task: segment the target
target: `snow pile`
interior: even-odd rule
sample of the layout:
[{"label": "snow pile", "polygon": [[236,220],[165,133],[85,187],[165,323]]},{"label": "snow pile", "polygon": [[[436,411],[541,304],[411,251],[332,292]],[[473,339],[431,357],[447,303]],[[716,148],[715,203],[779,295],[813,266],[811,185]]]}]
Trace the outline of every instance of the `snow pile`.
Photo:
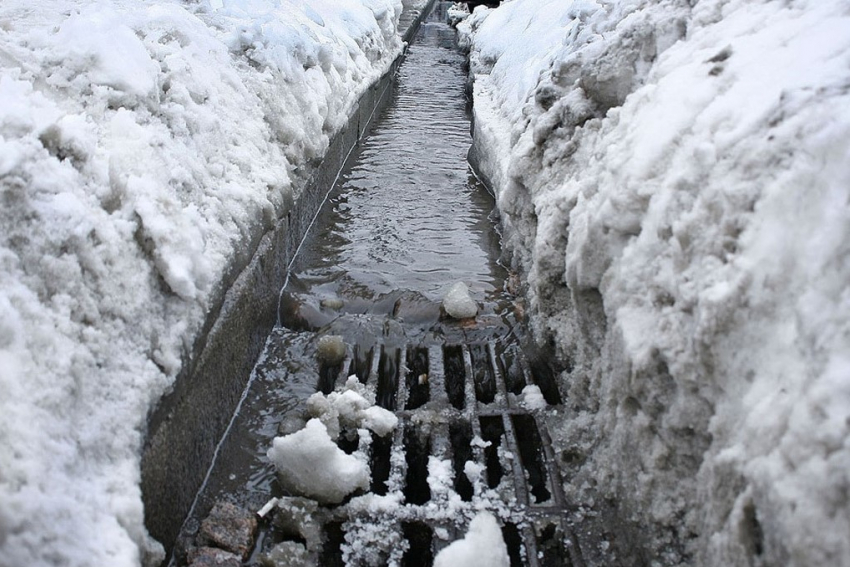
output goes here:
[{"label": "snow pile", "polygon": [[748,1],[744,0],[672,0],[594,1],[514,0],[493,11],[478,10],[463,24],[475,79],[475,163],[495,187],[513,262],[527,274],[536,337],[553,341],[573,370],[563,375],[573,413],[563,426],[561,444],[582,457],[566,488],[572,498],[583,498],[589,485],[621,503],[620,514],[642,527],[651,555],[666,563],[718,564],[850,565],[850,410],[850,89],[850,15],[843,0]]},{"label": "snow pile", "polygon": [[0,388],[0,553],[8,565],[136,565],[159,554],[144,532],[139,485],[139,453],[148,410],[172,384],[210,308],[221,296],[231,268],[245,264],[260,236],[288,211],[300,191],[303,166],[321,157],[363,91],[387,69],[402,47],[395,29],[402,3],[391,0],[237,0],[220,1],[215,9],[207,2],[100,0],[7,0],[0,4]]},{"label": "snow pile", "polygon": [[398,424],[398,419],[392,412],[375,405],[374,397],[355,376],[350,376],[342,391],[334,391],[326,396],[319,392],[311,396],[306,403],[308,413],[312,416],[303,429],[274,439],[267,455],[275,467],[282,486],[294,494],[307,496],[324,503],[339,503],[348,495],[359,489],[368,490],[371,477],[366,455],[360,450],[349,456],[338,447],[335,441],[342,434],[349,435],[354,434],[370,439],[368,429],[382,437],[392,432]]},{"label": "snow pile", "polygon": [[435,558],[434,567],[452,567],[456,566],[475,567],[506,567],[510,565],[510,561],[500,528],[494,516],[488,512],[480,512],[471,521],[466,535],[463,539],[455,541],[441,551]]},{"label": "snow pile", "polygon": [[274,439],[273,446],[267,453],[268,458],[275,466],[282,487],[292,493],[307,496],[325,503],[339,503],[349,494],[359,489],[367,490],[370,482],[370,471],[365,459],[346,454],[332,440],[325,425],[319,420],[315,418],[308,421],[304,429],[292,434]]},{"label": "snow pile", "polygon": [[306,401],[307,411],[313,417],[323,422],[332,438],[336,439],[342,431],[355,431],[362,428],[368,429],[383,437],[390,433],[398,425],[398,417],[392,412],[376,405],[374,393],[370,391],[360,382],[356,376],[350,376],[342,390],[331,392],[326,396],[320,392],[311,395]]}]

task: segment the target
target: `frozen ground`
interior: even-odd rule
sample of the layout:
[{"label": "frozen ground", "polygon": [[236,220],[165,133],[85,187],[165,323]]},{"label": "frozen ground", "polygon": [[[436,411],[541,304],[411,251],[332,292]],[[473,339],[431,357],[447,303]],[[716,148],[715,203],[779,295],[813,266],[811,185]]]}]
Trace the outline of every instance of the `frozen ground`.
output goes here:
[{"label": "frozen ground", "polygon": [[649,558],[662,565],[850,565],[850,168],[850,11],[844,0],[620,0],[513,0],[494,10],[479,9],[460,26],[470,46],[475,100],[475,161],[496,188],[513,262],[525,270],[536,337],[552,343],[569,366],[563,375],[572,417],[561,425],[560,444],[574,467],[566,490],[579,501],[590,497],[590,488],[619,505],[619,516],[632,522]]},{"label": "frozen ground", "polygon": [[402,47],[396,31],[401,0],[229,0],[209,2],[102,0],[5,0],[0,11],[0,392],[0,566],[129,566],[156,560],[161,552],[145,533],[139,485],[139,457],[147,413],[172,383],[231,267],[243,263],[261,234],[286,213],[301,189],[300,168],[324,155],[330,137],[345,121],[358,96],[387,69]]}]

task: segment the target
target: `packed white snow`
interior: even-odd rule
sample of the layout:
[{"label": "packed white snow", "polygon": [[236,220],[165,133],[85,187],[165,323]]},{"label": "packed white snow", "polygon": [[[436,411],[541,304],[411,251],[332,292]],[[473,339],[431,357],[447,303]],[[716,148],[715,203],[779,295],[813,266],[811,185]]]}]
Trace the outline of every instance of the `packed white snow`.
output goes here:
[{"label": "packed white snow", "polygon": [[530,410],[541,409],[547,407],[547,403],[538,385],[526,385],[521,392],[521,403],[526,409]]},{"label": "packed white snow", "polygon": [[332,392],[327,395],[317,392],[306,401],[306,410],[311,417],[303,429],[275,438],[267,456],[274,465],[282,486],[294,494],[309,497],[325,503],[339,503],[348,495],[359,489],[368,489],[371,476],[366,455],[359,450],[350,455],[341,450],[335,442],[341,434],[368,435],[369,430],[382,437],[392,432],[398,424],[398,417],[388,410],[375,405],[374,395],[354,376],[350,376],[341,390]]},{"label": "packed white snow", "polygon": [[398,417],[392,412],[376,405],[374,393],[368,390],[359,380],[356,376],[352,375],[347,380],[341,391],[333,391],[326,396],[318,391],[306,400],[306,407],[309,415],[323,422],[332,438],[336,439],[343,430],[354,431],[364,428],[372,431],[381,437],[388,435],[398,425]]},{"label": "packed white snow", "polygon": [[478,311],[478,306],[472,298],[468,288],[464,282],[455,282],[448,290],[443,298],[442,305],[448,315],[457,319],[461,319],[475,317]]},{"label": "packed white snow", "polygon": [[274,439],[272,448],[267,453],[269,460],[274,464],[281,486],[292,493],[309,497],[325,503],[339,503],[349,494],[359,489],[369,489],[370,473],[366,459],[347,454],[336,445],[329,435],[325,425],[317,418],[308,421],[304,429],[292,434]]},{"label": "packed white snow", "polygon": [[468,531],[463,539],[455,541],[439,552],[434,561],[434,567],[508,567],[510,562],[505,543],[502,536],[501,530],[495,518],[491,513],[485,511],[477,514],[470,523]]},{"label": "packed white snow", "polygon": [[148,411],[171,386],[212,305],[221,296],[229,271],[245,264],[262,234],[287,212],[302,188],[304,166],[322,157],[333,134],[344,124],[361,94],[386,71],[403,47],[397,33],[400,0],[237,0],[182,2],[175,0],[4,0],[0,6],[0,389],[0,565],[133,565],[160,559],[161,549],[146,536],[139,486],[139,457]]},{"label": "packed white snow", "polygon": [[494,10],[478,8],[460,27],[470,54],[474,85],[474,162],[496,190],[509,253],[528,278],[530,311],[538,340],[553,343],[572,369],[562,375],[569,405],[557,442],[579,458],[565,487],[570,500],[592,499],[588,486],[619,504],[619,518],[631,521],[650,555],[665,564],[738,565],[850,565],[850,202],[850,11],[845,0],[628,0],[513,0]]}]

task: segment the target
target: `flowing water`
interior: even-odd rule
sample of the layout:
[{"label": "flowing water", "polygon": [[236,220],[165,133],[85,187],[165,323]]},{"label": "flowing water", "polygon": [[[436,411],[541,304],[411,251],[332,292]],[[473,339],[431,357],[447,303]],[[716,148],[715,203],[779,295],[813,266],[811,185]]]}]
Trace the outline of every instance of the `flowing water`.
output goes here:
[{"label": "flowing water", "polygon": [[[368,135],[353,153],[297,255],[281,293],[278,326],[271,333],[248,388],[182,536],[188,542],[197,530],[199,519],[221,498],[257,511],[270,497],[283,495],[265,455],[274,437],[287,428],[307,397],[319,390],[327,393],[352,373],[375,389],[380,406],[401,411],[404,424],[393,443],[407,451],[405,496],[408,504],[425,505],[430,498],[425,480],[428,454],[451,444],[454,455],[443,454],[460,470],[468,459],[486,461],[490,488],[496,488],[516,468],[504,461],[504,452],[511,448],[526,461],[530,488],[519,488],[512,498],[542,505],[560,531],[558,472],[544,465],[544,447],[532,416],[523,413],[515,398],[528,382],[536,382],[551,405],[561,402],[553,378],[520,357],[517,299],[507,290],[508,273],[498,262],[501,247],[493,216],[494,200],[470,170],[465,157],[471,142],[464,57],[457,49],[454,30],[446,24],[447,2],[439,2],[419,31],[398,74],[392,98]],[[475,320],[454,321],[441,310],[441,298],[456,281],[465,281],[480,310]],[[417,546],[428,565],[435,525],[399,521],[396,527],[410,549]],[[316,362],[318,338],[341,334],[348,347],[343,365],[326,368]],[[413,434],[413,410],[429,403],[446,418],[429,439]],[[538,541],[512,524],[505,524],[505,539],[514,541],[511,553],[515,564],[522,564],[527,551],[518,552],[522,538]],[[391,475],[389,440],[383,464],[372,455],[373,477]],[[455,488],[465,501],[471,501],[474,488],[456,472]],[[342,538],[341,520],[329,524],[326,541]],[[471,448],[473,435],[492,441],[492,451]],[[342,564],[338,549],[321,557],[320,564]],[[436,380],[424,388],[408,377],[430,375]],[[256,551],[269,547],[269,531],[262,532]],[[481,417],[476,408],[490,408]]]}]

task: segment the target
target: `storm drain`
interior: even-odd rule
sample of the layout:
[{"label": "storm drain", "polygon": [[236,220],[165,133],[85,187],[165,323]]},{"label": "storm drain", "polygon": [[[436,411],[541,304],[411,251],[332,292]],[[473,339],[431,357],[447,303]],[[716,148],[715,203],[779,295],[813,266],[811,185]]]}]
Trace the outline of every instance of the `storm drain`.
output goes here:
[{"label": "storm drain", "polygon": [[[318,506],[311,500],[283,497],[261,523],[260,536],[247,564],[344,566],[357,565],[430,566],[441,549],[463,536],[469,521],[479,510],[488,510],[499,518],[512,566],[584,566],[577,541],[569,527],[560,474],[543,419],[548,407],[526,408],[521,395],[526,385],[538,386],[547,407],[561,403],[557,383],[544,366],[530,365],[517,344],[505,345],[495,341],[481,343],[411,346],[377,345],[364,353],[354,349],[341,366],[323,371],[319,390],[340,389],[351,375],[375,393],[377,405],[396,413],[400,424],[388,436],[339,437],[339,447],[349,454],[359,449],[368,455],[372,478],[369,494],[359,493],[338,506]],[[287,550],[293,561],[273,559],[270,549]]]}]

